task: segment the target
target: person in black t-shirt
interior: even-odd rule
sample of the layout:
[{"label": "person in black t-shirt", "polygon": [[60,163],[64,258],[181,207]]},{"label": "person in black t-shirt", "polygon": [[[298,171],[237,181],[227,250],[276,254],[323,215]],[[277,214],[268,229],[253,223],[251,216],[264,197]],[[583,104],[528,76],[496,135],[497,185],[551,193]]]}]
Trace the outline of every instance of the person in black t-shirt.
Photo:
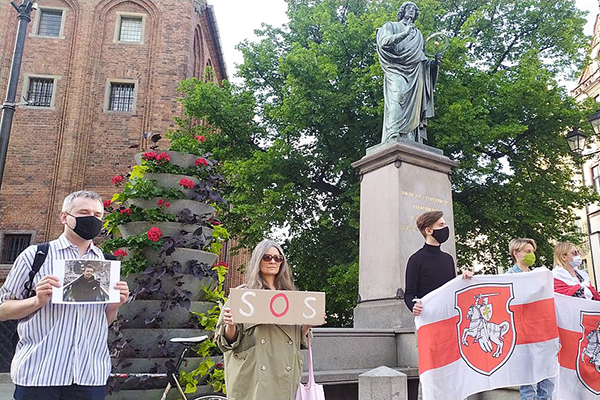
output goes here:
[{"label": "person in black t-shirt", "polygon": [[[454,261],[451,255],[442,251],[441,246],[449,237],[450,233],[443,216],[443,211],[430,211],[419,216],[416,221],[417,227],[426,240],[424,246],[412,255],[408,261],[406,271],[406,280],[405,303],[415,316],[421,315],[423,308],[419,299],[456,277],[456,271]],[[462,276],[466,279],[470,279],[473,275],[472,271],[464,270]]]}]

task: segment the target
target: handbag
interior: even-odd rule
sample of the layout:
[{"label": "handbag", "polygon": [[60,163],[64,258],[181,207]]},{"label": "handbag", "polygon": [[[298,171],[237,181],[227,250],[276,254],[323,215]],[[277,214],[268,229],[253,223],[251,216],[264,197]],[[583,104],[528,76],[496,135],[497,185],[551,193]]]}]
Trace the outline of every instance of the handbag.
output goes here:
[{"label": "handbag", "polygon": [[308,340],[308,381],[306,385],[300,384],[297,391],[296,395],[295,400],[325,400],[325,398],[323,386],[315,383],[314,378],[312,358],[312,352],[310,338],[310,333],[307,338]]}]

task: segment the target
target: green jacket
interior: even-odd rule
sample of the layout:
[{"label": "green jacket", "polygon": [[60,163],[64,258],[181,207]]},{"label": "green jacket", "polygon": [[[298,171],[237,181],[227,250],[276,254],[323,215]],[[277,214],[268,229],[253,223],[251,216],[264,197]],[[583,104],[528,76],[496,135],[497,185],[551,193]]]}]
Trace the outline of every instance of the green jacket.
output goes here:
[{"label": "green jacket", "polygon": [[224,336],[223,314],[221,313],[216,330],[216,341],[224,355],[225,381],[228,400],[294,400],[301,379],[303,358],[300,348],[306,346],[306,338],[302,334],[302,327],[297,325],[237,324],[237,336],[232,344],[228,343]]}]

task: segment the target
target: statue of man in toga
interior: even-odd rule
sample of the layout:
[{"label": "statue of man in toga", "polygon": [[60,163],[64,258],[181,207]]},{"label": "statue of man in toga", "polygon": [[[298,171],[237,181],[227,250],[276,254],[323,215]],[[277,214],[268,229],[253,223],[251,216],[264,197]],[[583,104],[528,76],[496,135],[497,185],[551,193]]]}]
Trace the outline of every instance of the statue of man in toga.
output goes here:
[{"label": "statue of man in toga", "polygon": [[404,2],[397,12],[397,22],[388,22],[378,29],[376,37],[378,55],[384,74],[384,97],[385,103],[382,138],[382,143],[391,140],[401,137],[421,143],[426,142],[427,138],[426,126],[427,118],[434,117],[434,108],[433,93],[438,71],[438,66],[441,60],[441,55],[436,56],[434,60],[428,59],[425,54],[425,42],[421,32],[413,25],[419,14],[418,8],[414,2]]}]

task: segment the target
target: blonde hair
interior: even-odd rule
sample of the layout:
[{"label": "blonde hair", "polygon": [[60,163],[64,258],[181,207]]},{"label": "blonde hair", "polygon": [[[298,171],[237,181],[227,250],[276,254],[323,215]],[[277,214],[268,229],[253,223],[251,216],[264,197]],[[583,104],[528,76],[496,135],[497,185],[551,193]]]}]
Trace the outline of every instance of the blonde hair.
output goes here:
[{"label": "blonde hair", "polygon": [[558,242],[554,247],[553,251],[554,265],[562,266],[564,269],[567,265],[571,266],[567,263],[569,262],[563,261],[561,257],[568,254],[569,250],[573,247],[577,248],[578,247],[569,242]]},{"label": "blonde hair", "polygon": [[512,239],[509,243],[509,254],[510,254],[513,261],[514,262],[516,262],[516,259],[513,253],[516,252],[520,252],[525,246],[529,244],[533,247],[534,251],[536,251],[537,247],[535,240],[528,238],[514,238],[516,239]]},{"label": "blonde hair", "polygon": [[284,259],[280,266],[279,271],[275,277],[275,290],[296,290],[288,263],[281,247],[278,243],[271,240],[265,239],[256,245],[247,266],[246,279],[246,287],[250,289],[269,289],[260,271],[260,264],[263,256],[271,247],[275,247]]}]

